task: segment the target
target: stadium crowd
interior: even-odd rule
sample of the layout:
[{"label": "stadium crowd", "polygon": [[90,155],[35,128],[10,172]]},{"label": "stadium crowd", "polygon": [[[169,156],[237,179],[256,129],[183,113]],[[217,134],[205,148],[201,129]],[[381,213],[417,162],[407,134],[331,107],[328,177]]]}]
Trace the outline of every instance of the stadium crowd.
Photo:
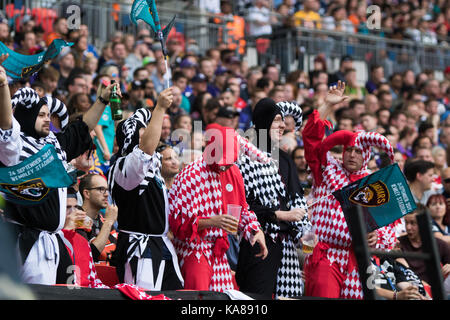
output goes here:
[{"label": "stadium crowd", "polygon": [[[316,56],[311,70],[296,70],[283,76],[277,63],[249,66],[240,56],[243,43],[236,42],[237,47],[222,44],[212,45],[204,54],[195,49],[195,42],[185,38],[182,33],[174,32],[167,40],[170,70],[168,78],[161,46],[144,27],[135,34],[117,32],[100,49],[90,43],[89,26],[81,25],[79,29],[68,29],[67,20],[62,17],[55,19],[52,33],[45,33],[40,25],[28,16],[13,33],[7,21],[0,22],[0,40],[17,53],[34,54],[46,49],[52,40],[59,38],[74,42],[74,46],[64,48],[58,56],[29,79],[9,80],[8,84],[11,97],[20,89],[30,87],[41,97],[57,98],[66,105],[70,123],[85,116],[114,81],[120,90],[124,121],[143,108],[153,111],[166,95],[166,81],[170,81],[172,97],[161,120],[160,141],[156,150],[162,157],[161,173],[169,194],[173,182],[181,170],[200,158],[207,145],[204,133],[208,125],[217,124],[236,129],[242,136],[253,127],[253,111],[258,102],[268,97],[276,103],[287,101],[298,103],[303,113],[303,124],[298,130],[294,116],[285,116],[280,148],[290,156],[308,204],[314,203],[312,174],[305,157],[305,147],[302,132],[314,111],[327,102],[331,93],[330,87],[340,82],[346,83],[342,94],[350,98],[334,105],[327,118],[333,126],[328,135],[341,130],[375,132],[385,137],[393,147],[394,159],[406,176],[412,193],[420,209],[429,214],[439,246],[443,277],[448,285],[450,277],[450,164],[450,65],[438,77],[435,71],[409,69],[402,72],[387,73],[384,65],[368,65],[369,77],[365,84],[356,81],[357,70],[352,55],[341,56],[339,70],[329,71],[326,58],[322,53]],[[90,132],[94,144],[69,162],[69,168],[76,172],[78,181],[68,198],[77,199],[68,210],[65,228],[76,229],[76,218],[88,216],[91,220],[90,228],[78,231],[89,241],[93,258],[97,265],[113,265],[111,258],[117,243],[117,207],[112,203],[108,175],[122,147],[118,141],[117,125],[111,107],[107,106]],[[366,1],[345,1],[292,0],[278,1],[237,1],[234,7],[230,2],[224,1],[212,11],[220,15],[240,15],[253,36],[270,34],[279,24],[366,34]],[[372,1],[383,9],[381,36],[396,39],[406,39],[447,46],[450,27],[450,7],[446,1]],[[389,290],[378,293],[387,299],[420,299],[430,295],[424,264],[409,260],[387,264],[397,274],[414,274],[405,281],[422,283],[417,290],[398,286],[391,295]],[[409,216],[395,224],[395,234],[401,249],[419,250],[421,244],[415,220]],[[373,148],[368,165],[369,172],[373,172],[390,164],[388,154]],[[62,131],[61,119],[53,113],[49,129],[56,134]],[[329,151],[340,161],[344,150],[338,145]],[[231,266],[239,254],[230,250],[228,254]],[[298,259],[302,265],[305,254],[297,250]],[[410,273],[401,272],[402,267],[408,269]]]}]

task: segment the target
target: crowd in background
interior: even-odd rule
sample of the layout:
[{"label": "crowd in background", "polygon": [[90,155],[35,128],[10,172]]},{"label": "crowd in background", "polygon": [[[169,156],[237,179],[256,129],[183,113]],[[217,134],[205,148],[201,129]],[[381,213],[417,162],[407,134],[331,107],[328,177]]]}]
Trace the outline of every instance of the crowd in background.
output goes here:
[{"label": "crowd in background", "polygon": [[[445,0],[432,1],[428,0],[402,1],[404,0],[394,1],[379,0],[369,1],[347,0],[332,1],[328,0],[307,0],[303,1],[289,0],[241,0],[232,2],[236,15],[245,17],[249,25],[250,35],[271,34],[272,28],[276,29],[283,25],[291,27],[298,26],[307,28],[365,34],[376,34],[386,38],[410,40],[431,44],[437,44],[448,45],[448,34],[450,26],[450,8]],[[377,28],[369,28],[367,22],[375,11],[366,9],[372,5],[378,6],[381,19]],[[220,1],[211,1],[199,6],[203,9],[212,13],[221,13]]]},{"label": "crowd in background", "polygon": [[[395,160],[404,171],[416,200],[429,208],[437,235],[450,246],[450,220],[448,210],[434,208],[435,203],[450,204],[450,65],[445,69],[440,77],[433,71],[416,72],[412,69],[387,75],[384,65],[368,65],[369,79],[364,85],[356,81],[357,72],[352,56],[342,56],[338,70],[329,71],[326,57],[320,54],[316,56],[311,70],[296,70],[283,76],[277,64],[250,66],[236,54],[236,50],[220,44],[213,44],[204,54],[195,49],[195,45],[176,31],[168,40],[170,84],[174,97],[163,123],[161,141],[176,151],[163,158],[163,173],[167,186],[181,168],[200,156],[205,144],[202,132],[207,125],[222,117],[224,123],[244,132],[252,127],[252,109],[261,98],[268,97],[276,101],[295,101],[302,107],[305,124],[310,113],[324,102],[329,86],[340,80],[346,83],[345,94],[351,98],[336,107],[329,119],[337,130],[355,130],[376,131],[386,136],[395,148]],[[29,79],[9,82],[11,94],[25,86],[31,86],[41,96],[54,96],[64,102],[72,119],[84,114],[97,98],[98,87],[114,80],[121,87],[123,115],[125,119],[140,107],[154,108],[159,93],[166,88],[167,72],[161,46],[144,27],[135,34],[118,32],[102,47],[96,47],[89,42],[89,26],[81,25],[79,29],[68,29],[66,18],[57,18],[49,35],[32,19],[24,19],[19,29],[13,33],[6,20],[0,23],[0,40],[18,53],[33,54],[46,49],[53,39],[60,38],[75,42],[72,47],[65,48],[57,57]],[[238,1],[234,6],[224,1],[218,12],[241,15],[249,26],[250,35],[267,34],[278,24],[366,34],[367,3],[363,1],[321,1],[315,0],[295,1],[291,0],[277,1],[270,5],[266,0]],[[383,15],[381,36],[398,39],[407,38],[425,43],[447,45],[450,23],[450,7],[446,1],[372,1],[382,8]],[[107,107],[92,135],[95,143],[95,152],[88,152],[71,163],[83,174],[94,172],[105,175],[116,152],[115,127],[111,109]],[[287,116],[281,148],[290,154],[297,167],[299,180],[308,195],[312,184],[304,154],[301,129],[295,132],[295,121]],[[373,172],[386,165],[388,160],[384,154],[374,154],[369,166]],[[426,162],[432,170],[431,179],[422,178],[423,170],[410,165],[417,160]],[[60,131],[57,119],[53,119],[52,130]],[[342,154],[342,150],[334,149],[333,153],[339,158]],[[434,194],[443,194],[441,198],[430,198]]]}]

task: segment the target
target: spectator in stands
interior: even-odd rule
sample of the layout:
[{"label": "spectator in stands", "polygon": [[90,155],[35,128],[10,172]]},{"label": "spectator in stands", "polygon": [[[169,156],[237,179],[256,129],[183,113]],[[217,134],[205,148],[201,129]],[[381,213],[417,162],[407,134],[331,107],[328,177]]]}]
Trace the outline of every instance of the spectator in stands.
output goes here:
[{"label": "spectator in stands", "polygon": [[20,47],[15,51],[19,53],[21,54],[28,55],[30,55],[35,54],[38,48],[37,46],[35,33],[32,31],[27,31],[23,33],[22,33],[20,37],[19,43]]},{"label": "spectator in stands", "polygon": [[330,15],[323,18],[322,21],[323,28],[326,30],[330,30],[343,32],[348,33],[355,33],[354,27],[351,21],[347,18],[347,13],[344,6],[337,5],[331,10]]},{"label": "spectator in stands", "polygon": [[380,108],[385,109],[393,110],[393,98],[391,93],[392,92],[383,90],[378,92],[377,97],[379,102]]},{"label": "spectator in stands", "polygon": [[364,131],[369,132],[377,132],[378,126],[378,120],[375,114],[366,112],[366,113],[361,114],[360,118],[361,120],[361,124]]},{"label": "spectator in stands", "polygon": [[[338,76],[337,77],[335,73],[334,79],[337,79],[342,81],[346,83],[346,90],[345,94],[349,96],[351,100],[352,99],[357,99],[364,100],[365,96],[366,96],[367,92],[365,88],[360,86],[357,82],[356,75],[357,72],[355,68],[348,68],[343,72],[342,76]],[[336,83],[338,81],[335,81],[329,80],[330,84],[332,83]],[[342,77],[342,80],[340,78]]]},{"label": "spectator in stands", "polygon": [[[89,241],[94,261],[110,262],[112,253],[115,249],[115,245],[117,240],[117,233],[114,227],[117,219],[117,214],[118,210],[116,205],[108,203],[108,186],[105,177],[98,174],[88,174],[81,179],[79,183],[79,191],[83,200],[82,210],[94,221],[90,232],[77,231]],[[104,214],[100,211],[105,210]]]},{"label": "spectator in stands", "polygon": [[410,162],[405,165],[404,173],[406,177],[414,199],[416,203],[420,203],[426,205],[429,197],[433,194],[438,193],[430,188],[433,181],[434,168],[434,164],[431,162],[423,160],[416,160]]},{"label": "spectator in stands", "polygon": [[207,90],[207,79],[205,75],[201,73],[198,73],[193,77],[191,82],[192,84],[192,92],[190,96],[188,98],[190,102],[190,104],[192,107],[196,98],[200,93],[208,91]]},{"label": "spectator in stands", "polygon": [[377,90],[381,83],[384,83],[385,79],[384,78],[384,70],[382,66],[380,65],[374,65],[370,67],[370,77],[368,81],[366,83],[365,87],[369,93],[373,93]]},{"label": "spectator in stands", "polygon": [[450,125],[444,125],[441,129],[439,136],[439,141],[441,146],[445,148],[446,148],[450,147]]},{"label": "spectator in stands", "polygon": [[9,38],[10,34],[9,26],[7,22],[7,20],[1,20],[0,25],[0,41],[5,42]]},{"label": "spectator in stands", "polygon": [[137,68],[142,67],[143,63],[143,59],[149,55],[149,50],[150,50],[147,44],[144,40],[140,39],[139,39],[134,43],[133,50],[130,54],[129,52],[127,56],[125,59],[125,65],[129,66],[130,68],[130,73],[132,74]]},{"label": "spectator in stands", "polygon": [[161,162],[162,164],[161,170],[161,174],[164,180],[167,190],[170,190],[176,175],[180,172],[181,167],[180,162],[178,155],[173,148],[165,144],[160,144],[156,150],[161,154],[162,158]]},{"label": "spectator in stands", "polygon": [[250,8],[249,8],[247,20],[249,23],[249,35],[251,36],[258,37],[264,35],[270,35],[272,32],[272,28],[271,23],[275,19],[271,17],[271,13],[268,8],[270,3],[266,0],[255,0]]},{"label": "spectator in stands", "polygon": [[105,109],[97,124],[94,129],[95,135],[94,142],[96,146],[96,151],[100,164],[100,168],[103,172],[107,172],[109,167],[109,162],[113,154],[114,141],[115,137],[115,123],[112,112],[111,108],[108,104]]},{"label": "spectator in stands", "polygon": [[[156,93],[158,94],[163,91],[166,87],[167,86],[167,82],[165,76],[167,71],[166,69],[164,57],[160,57],[156,59],[156,67],[153,73],[154,74],[151,74],[150,78],[154,84]],[[171,86],[171,80],[169,83],[170,83]]]},{"label": "spectator in stands", "polygon": [[204,107],[204,108],[201,113],[202,127],[203,131],[206,127],[208,124],[214,123],[218,112],[220,107],[222,107],[221,103],[220,103],[219,99],[215,98],[213,98],[208,100]]},{"label": "spectator in stands", "polygon": [[68,91],[67,102],[74,95],[78,93],[81,93],[88,94],[88,86],[86,82],[86,80],[83,75],[79,74],[75,74],[75,75],[69,77],[67,81],[67,87]]},{"label": "spectator in stands", "polygon": [[69,114],[70,115],[74,115],[78,116],[81,114],[83,114],[88,111],[92,104],[91,100],[88,94],[79,92],[73,95],[68,101],[67,107]]},{"label": "spectator in stands", "polygon": [[228,127],[233,128],[233,121],[235,117],[239,115],[239,111],[238,113],[233,107],[229,106],[223,106],[225,107],[220,107],[216,115],[214,122],[224,127]]},{"label": "spectator in stands", "polygon": [[320,5],[318,0],[304,0],[303,3],[303,10],[297,11],[294,15],[294,20],[295,26],[299,26],[312,29],[321,29],[322,27],[321,22],[321,18],[318,12]]},{"label": "spectator in stands", "polygon": [[349,69],[353,69],[355,73],[354,76],[355,74],[354,80],[352,77],[352,81],[351,84],[354,85],[356,84],[356,69],[354,69],[353,63],[353,59],[350,55],[346,55],[341,58],[339,68],[336,72],[330,75],[328,79],[328,84],[331,85],[335,85],[339,80],[343,82],[345,81],[346,82],[346,86],[348,86],[349,82],[346,78],[346,73]]},{"label": "spectator in stands", "polygon": [[274,64],[270,63],[272,64],[268,64],[262,69],[262,73],[263,77],[267,78],[271,80],[275,83],[277,83],[279,80],[279,72],[278,67]]},{"label": "spectator in stands", "polygon": [[428,209],[430,214],[432,225],[432,232],[434,232],[435,237],[444,241],[450,246],[450,217],[449,213],[447,209],[446,199],[444,195],[440,194],[430,195],[426,206]]},{"label": "spectator in stands", "polygon": [[120,42],[114,42],[111,47],[112,52],[112,56],[110,60],[106,62],[108,63],[106,64],[111,64],[116,65],[119,69],[119,71],[124,64],[125,66],[125,58],[127,57],[127,53],[126,48],[124,43]]},{"label": "spectator in stands", "polygon": [[178,260],[172,244],[168,237],[168,210],[167,191],[160,171],[161,165],[160,154],[155,151],[160,141],[163,118],[172,102],[172,88],[167,88],[159,94],[156,106],[151,114],[147,108],[140,108],[129,118],[119,123],[116,133],[116,137],[118,148],[118,157],[108,173],[108,184],[111,195],[118,208],[118,226],[119,232],[116,249],[113,254],[119,281],[134,284],[148,290],[175,290],[183,288],[183,280],[179,268]]},{"label": "spectator in stands", "polygon": [[431,151],[431,149],[424,147],[418,147],[416,150],[415,154],[415,158],[418,159],[434,163],[434,160]]},{"label": "spectator in stands", "polygon": [[52,96],[54,92],[56,92],[58,85],[60,74],[55,68],[50,65],[45,65],[38,73],[38,79],[43,83],[46,97],[47,96]]},{"label": "spectator in stands", "polygon": [[[399,131],[396,127],[392,126],[389,126],[389,119],[391,116],[391,111],[388,110],[390,109],[378,109],[376,113],[375,113],[377,117],[379,125],[385,127],[389,127],[390,131],[393,127],[396,129],[394,129],[396,134],[399,135]],[[396,143],[392,145],[397,145],[397,143]]]},{"label": "spectator in stands", "polygon": [[172,145],[171,142],[172,122],[169,115],[167,114],[165,114],[163,119],[161,132],[161,136],[160,141],[165,144],[170,145]]},{"label": "spectator in stands", "polygon": [[145,106],[145,102],[144,99],[145,95],[144,88],[144,84],[140,81],[135,80],[131,82],[131,87],[129,93],[130,98],[129,103],[125,108],[126,109],[134,112],[134,111]]},{"label": "spectator in stands", "polygon": [[56,18],[53,24],[53,32],[52,32],[46,36],[45,41],[47,47],[48,47],[54,39],[63,39],[65,40],[69,30],[68,31],[67,19],[64,17],[59,17],[57,18]]},{"label": "spectator in stands", "polygon": [[176,118],[181,115],[186,114],[185,110],[181,108],[182,98],[182,94],[180,89],[176,86],[172,86],[173,98],[172,104],[171,105],[167,111],[167,113],[170,117],[173,124],[175,119]]},{"label": "spectator in stands", "polygon": [[[91,148],[92,143],[90,132],[97,123],[111,93],[112,85],[100,91],[101,100],[96,101],[83,118],[68,124],[65,130],[55,135],[50,129],[50,110],[55,111],[55,107],[62,107],[61,102],[45,97],[41,100],[31,88],[25,88],[15,93],[11,100],[6,80],[6,72],[1,68],[0,83],[4,84],[1,90],[2,107],[0,123],[3,138],[2,143],[1,162],[7,166],[14,166],[27,158],[36,154],[45,144],[49,143],[56,147],[58,157],[55,161],[69,162]],[[71,263],[70,258],[65,260],[62,255],[66,247],[55,233],[63,227],[64,223],[61,219],[61,207],[66,204],[67,188],[61,188],[56,192],[49,194],[49,199],[38,206],[25,206],[6,202],[4,213],[8,219],[15,221],[20,220],[22,226],[17,230],[22,235],[27,234],[26,240],[17,234],[21,249],[24,282],[44,284],[67,283],[67,274],[58,276],[58,267],[65,272]],[[27,258],[30,254],[34,258],[31,264]],[[14,115],[12,111],[14,106]],[[3,56],[3,60],[7,57]]]},{"label": "spectator in stands", "polygon": [[[245,197],[244,183],[238,167],[234,163],[238,157],[240,142],[245,143],[245,148],[254,152],[258,150],[243,141],[233,130],[216,124],[208,125],[211,139],[207,145],[213,144],[215,151],[211,154],[211,148],[206,147],[203,156],[194,162],[187,165],[176,178],[169,193],[170,213],[170,226],[174,236],[174,245],[178,253],[185,282],[185,289],[223,291],[234,288],[231,271],[226,254],[229,246],[227,233],[231,233],[234,228],[253,246],[257,241],[259,249],[256,253],[257,259],[265,259],[268,253],[263,234],[254,212],[249,210]],[[229,204],[241,205],[241,216],[240,221],[224,212]],[[206,183],[196,183],[197,176],[206,179]],[[217,185],[217,188],[208,188],[209,185]]]},{"label": "spectator in stands", "polygon": [[[424,214],[429,216],[430,214],[427,208],[422,204],[418,204],[417,209],[404,217],[406,226],[407,235],[399,238],[401,250],[407,252],[422,252],[422,240],[420,236],[419,229],[416,216]],[[442,276],[445,278],[450,275],[450,246],[441,239],[435,239],[436,241],[438,252],[438,257],[442,266]],[[410,267],[419,277],[423,281],[428,284],[430,284],[430,278],[426,271],[425,260],[405,258]]]},{"label": "spectator in stands", "polygon": [[401,132],[405,129],[406,125],[407,118],[405,113],[403,111],[399,110],[396,110],[392,112],[389,120],[389,124],[394,126]]}]

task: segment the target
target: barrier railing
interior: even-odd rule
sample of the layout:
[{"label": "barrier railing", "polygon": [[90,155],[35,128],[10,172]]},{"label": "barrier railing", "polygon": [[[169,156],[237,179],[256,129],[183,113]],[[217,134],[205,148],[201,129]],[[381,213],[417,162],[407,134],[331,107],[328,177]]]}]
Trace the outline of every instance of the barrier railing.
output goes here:
[{"label": "barrier railing", "polygon": [[[429,45],[408,40],[396,40],[373,35],[356,34],[314,29],[299,27],[292,29],[279,31],[274,27],[274,32],[270,35],[258,38],[265,38],[270,41],[270,45],[262,48],[257,45],[257,38],[246,36],[246,50],[252,49],[257,52],[257,63],[261,65],[269,61],[277,63],[281,66],[282,75],[297,69],[310,70],[311,57],[323,52],[328,59],[336,59],[346,54],[352,55],[355,60],[365,61],[368,65],[373,64],[383,64],[390,70],[384,70],[387,76],[392,72],[412,69],[416,72],[427,70],[441,70],[450,65],[450,48],[439,45]],[[29,11],[18,10],[23,7],[29,9],[30,13],[33,8],[49,8],[55,10],[58,16],[67,15],[66,9],[69,4],[79,5],[81,9],[81,23],[88,25],[92,43],[99,48],[118,31],[125,33],[135,34],[139,28],[149,28],[141,20],[137,28],[130,20],[129,15],[132,2],[107,0],[98,1],[90,0],[72,0],[64,2],[60,0],[0,0],[0,6],[3,12],[8,4],[16,7],[15,13],[22,14]],[[177,14],[175,29],[184,35],[186,39],[194,39],[199,48],[199,53],[203,53],[208,49],[216,46],[220,42],[227,43],[228,34],[225,21],[218,23],[211,22],[213,18],[218,16],[200,11],[182,1],[173,0],[158,3],[158,9],[162,23],[167,23],[173,15]]]},{"label": "barrier railing", "polygon": [[287,73],[296,69],[310,70],[311,57],[321,53],[330,59],[339,58],[345,55],[351,55],[354,60],[366,61],[368,65],[381,64],[391,70],[385,70],[386,76],[393,72],[411,69],[416,72],[427,70],[439,71],[450,65],[450,47],[435,45],[429,45],[407,40],[396,40],[375,36],[310,29],[299,27],[288,32],[278,32],[259,38],[251,37],[247,38],[247,48],[257,48],[257,39],[266,38],[270,43],[265,51],[258,50],[258,64],[263,64],[269,61],[280,64],[283,73]]}]

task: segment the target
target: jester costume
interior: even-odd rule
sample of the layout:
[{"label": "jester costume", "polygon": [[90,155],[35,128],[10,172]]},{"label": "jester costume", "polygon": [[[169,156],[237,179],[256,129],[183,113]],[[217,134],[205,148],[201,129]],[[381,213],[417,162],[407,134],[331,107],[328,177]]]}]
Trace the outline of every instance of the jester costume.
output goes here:
[{"label": "jester costume", "polygon": [[[173,242],[178,254],[183,275],[185,279],[185,289],[221,291],[234,288],[231,271],[226,255],[229,245],[227,234],[224,229],[216,227],[198,229],[200,219],[208,219],[214,216],[227,214],[227,204],[236,204],[242,207],[238,230],[242,237],[247,240],[261,228],[254,213],[249,210],[245,197],[244,184],[240,171],[234,163],[238,158],[239,150],[263,161],[268,161],[256,148],[245,139],[236,134],[234,129],[223,127],[216,124],[212,124],[207,127],[206,135],[213,135],[201,157],[188,165],[178,174],[169,193],[170,211],[170,224],[174,237]],[[220,170],[219,166],[232,165],[225,171]]]},{"label": "jester costume", "polygon": [[117,159],[110,168],[108,174],[108,180],[110,193],[118,208],[118,225],[119,233],[116,248],[113,254],[111,264],[116,266],[119,281],[136,285],[148,290],[174,290],[183,288],[183,279],[180,272],[177,257],[172,244],[168,237],[169,225],[168,221],[169,211],[167,192],[164,181],[161,175],[161,155],[157,151],[150,155],[139,149],[139,128],[146,128],[151,118],[151,112],[146,108],[140,108],[129,118],[119,123],[116,132],[116,137],[119,150]]},{"label": "jester costume", "polygon": [[[311,169],[313,180],[313,196],[315,202],[310,210],[312,211],[312,222],[316,227],[316,232],[319,241],[314,249],[313,254],[306,259],[304,272],[306,276],[305,295],[310,296],[321,297],[355,299],[362,299],[363,295],[356,261],[353,251],[352,241],[344,215],[338,201],[331,194],[335,191],[369,174],[367,167],[372,147],[385,151],[393,162],[393,149],[386,137],[374,132],[352,132],[344,130],[338,131],[324,139],[326,127],[331,128],[331,122],[321,119],[316,109],[309,117],[303,132],[303,139],[305,147],[305,157]],[[345,151],[348,147],[353,146],[362,150],[363,162],[361,169],[356,172],[348,172],[340,161],[333,158],[328,151],[336,145],[343,145]],[[377,249],[389,249],[393,247],[395,240],[395,229],[390,225],[377,230],[378,240]]]}]

